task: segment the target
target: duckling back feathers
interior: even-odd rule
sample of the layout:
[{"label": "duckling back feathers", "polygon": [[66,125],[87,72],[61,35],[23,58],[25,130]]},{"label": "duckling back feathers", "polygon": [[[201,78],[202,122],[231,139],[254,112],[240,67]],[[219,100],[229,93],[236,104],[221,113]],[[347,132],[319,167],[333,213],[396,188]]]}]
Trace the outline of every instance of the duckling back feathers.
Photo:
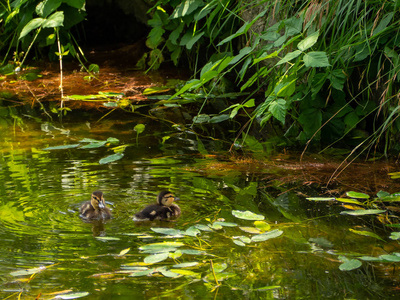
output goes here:
[{"label": "duckling back feathers", "polygon": [[178,200],[170,191],[164,191],[159,194],[157,199],[159,203],[151,205],[146,207],[141,211],[135,215],[134,220],[148,220],[152,221],[155,220],[164,220],[169,219],[173,217],[178,217],[181,213],[179,206],[173,203],[174,200]]}]

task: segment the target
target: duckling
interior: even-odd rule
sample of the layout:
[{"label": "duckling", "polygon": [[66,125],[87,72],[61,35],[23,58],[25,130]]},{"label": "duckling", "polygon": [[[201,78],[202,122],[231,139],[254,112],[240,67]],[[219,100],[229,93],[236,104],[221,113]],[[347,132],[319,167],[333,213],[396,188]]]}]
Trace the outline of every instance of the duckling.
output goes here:
[{"label": "duckling", "polygon": [[171,192],[167,191],[163,191],[158,194],[157,200],[157,204],[150,205],[146,207],[141,211],[135,214],[134,220],[139,221],[151,220],[149,221],[157,220],[164,220],[169,219],[172,217],[177,217],[181,214],[181,210],[178,205],[174,204],[173,200],[180,200],[174,196]]},{"label": "duckling", "polygon": [[81,217],[87,220],[99,220],[104,219],[104,220],[112,218],[111,217],[111,213],[110,209],[106,206],[102,191],[94,191],[91,196],[91,200],[86,202],[81,206],[80,211],[80,217]]}]

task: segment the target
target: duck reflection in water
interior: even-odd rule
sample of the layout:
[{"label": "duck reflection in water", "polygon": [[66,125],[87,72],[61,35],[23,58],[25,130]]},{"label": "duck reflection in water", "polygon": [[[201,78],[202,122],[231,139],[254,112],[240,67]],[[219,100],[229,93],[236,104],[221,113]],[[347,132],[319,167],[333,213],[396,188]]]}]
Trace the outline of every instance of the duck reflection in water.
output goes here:
[{"label": "duck reflection in water", "polygon": [[91,200],[84,202],[80,208],[80,216],[84,222],[93,223],[92,230],[94,236],[105,236],[105,231],[104,227],[105,221],[111,219],[111,211],[106,205],[103,193],[100,191],[94,191],[91,196]]}]

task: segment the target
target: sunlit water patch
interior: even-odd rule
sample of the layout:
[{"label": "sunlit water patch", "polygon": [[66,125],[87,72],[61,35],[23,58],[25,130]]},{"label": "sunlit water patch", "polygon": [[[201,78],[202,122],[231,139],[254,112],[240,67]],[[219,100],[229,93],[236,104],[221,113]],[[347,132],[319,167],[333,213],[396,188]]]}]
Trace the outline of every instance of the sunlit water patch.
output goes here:
[{"label": "sunlit water patch", "polygon": [[[339,214],[342,207],[328,203],[311,203],[298,195],[295,187],[280,186],[269,190],[262,187],[262,179],[250,172],[220,169],[205,173],[204,169],[211,162],[218,167],[220,157],[204,153],[204,145],[192,134],[160,124],[149,124],[145,131],[139,135],[133,130],[138,122],[93,121],[86,119],[82,122],[68,120],[61,127],[26,122],[24,132],[19,129],[4,131],[1,137],[0,200],[0,261],[1,297],[17,298],[19,294],[33,300],[39,293],[44,300],[55,297],[95,299],[157,299],[161,298],[202,299],[262,298],[273,299],[318,298],[325,299],[383,297],[394,297],[397,291],[389,289],[392,278],[385,275],[376,277],[376,269],[365,263],[365,268],[347,272],[339,271],[340,255],[357,256],[383,254],[383,246],[348,230],[351,219]],[[183,216],[173,221],[134,222],[131,217],[145,206],[156,201],[157,194],[163,190],[169,190],[179,197]],[[79,207],[96,190],[102,190],[114,217],[106,222],[84,222],[79,217]],[[113,138],[119,141],[94,148],[69,148],[50,150],[44,148],[81,143],[84,138],[102,141]],[[100,165],[100,160],[115,153],[116,147],[125,147],[123,158]],[[398,243],[391,243],[392,251],[399,251]]]}]

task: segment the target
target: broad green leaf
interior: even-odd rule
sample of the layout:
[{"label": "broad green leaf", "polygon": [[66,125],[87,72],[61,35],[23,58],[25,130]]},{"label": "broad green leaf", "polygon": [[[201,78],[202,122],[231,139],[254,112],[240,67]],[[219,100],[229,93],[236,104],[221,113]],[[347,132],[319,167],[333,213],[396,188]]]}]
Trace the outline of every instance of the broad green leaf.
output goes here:
[{"label": "broad green leaf", "polygon": [[310,197],[305,199],[308,199],[306,200],[315,201],[331,201],[335,200],[335,198],[329,197]]},{"label": "broad green leaf", "polygon": [[264,232],[270,230],[271,226],[267,223],[264,221],[255,221],[254,224],[256,228]]},{"label": "broad green leaf", "polygon": [[41,26],[43,23],[45,19],[41,18],[35,18],[30,21],[25,25],[20,34],[19,39],[23,38],[25,36],[33,30]]},{"label": "broad green leaf", "polygon": [[138,124],[134,127],[134,131],[138,132],[136,133],[138,134],[142,133],[145,129],[145,125],[143,124]]},{"label": "broad green leaf", "polygon": [[188,0],[181,2],[175,9],[171,15],[171,19],[177,18],[181,18],[192,13],[193,12],[199,7],[200,7],[204,6],[204,2],[201,0]]},{"label": "broad green leaf", "polygon": [[160,273],[166,277],[173,278],[177,278],[175,277],[183,276],[174,272],[168,271],[170,270],[163,269],[159,271],[161,272]]},{"label": "broad green leaf", "polygon": [[184,232],[183,231],[171,228],[151,228],[151,230],[157,233],[163,234],[165,235],[178,236],[184,234]]},{"label": "broad green leaf", "polygon": [[212,264],[214,272],[217,273],[223,272],[227,267],[227,264],[225,263],[214,263]]},{"label": "broad green leaf", "polygon": [[[345,260],[339,267],[340,270],[343,271],[348,271],[356,269],[362,266],[362,262],[356,259],[345,259]],[[343,257],[339,257],[339,259],[343,260]]]},{"label": "broad green leaf", "polygon": [[154,269],[150,269],[146,270],[133,272],[128,276],[134,277],[145,276],[147,276],[151,274],[156,270]]},{"label": "broad green leaf", "polygon": [[72,7],[79,9],[84,9],[84,5],[86,2],[86,0],[64,0],[62,1]]},{"label": "broad green leaf", "polygon": [[213,222],[215,223],[209,225],[210,228],[217,230],[219,230],[223,228],[221,224],[216,223],[218,222]]},{"label": "broad green leaf", "polygon": [[179,250],[174,251],[176,252],[170,253],[169,252],[169,257],[175,260],[180,257],[182,256],[182,252]]},{"label": "broad green leaf", "polygon": [[259,234],[260,232],[260,230],[254,227],[239,227],[242,231],[253,234]]},{"label": "broad green leaf", "polygon": [[106,146],[107,141],[100,141],[102,142],[89,143],[80,147],[80,149],[86,149],[99,148],[104,146],[105,144]]},{"label": "broad green leaf", "polygon": [[153,27],[148,35],[148,39],[146,41],[146,46],[150,48],[151,49],[156,49],[160,43],[161,43],[163,38],[162,37],[165,31],[161,26],[156,26],[158,27]]},{"label": "broad green leaf", "polygon": [[108,107],[118,107],[118,103],[116,102],[105,102],[104,101],[103,106]]},{"label": "broad green leaf", "polygon": [[328,56],[327,58],[326,52],[320,51],[315,51],[307,53],[306,53],[303,58],[304,63],[306,67],[326,67],[331,66],[329,63]]},{"label": "broad green leaf", "polygon": [[153,247],[155,248],[144,250],[143,249],[143,253],[150,254],[167,253],[178,251],[176,247]]},{"label": "broad green leaf", "polygon": [[49,14],[53,12],[61,5],[62,1],[63,0],[44,0],[37,5],[35,10],[37,14],[41,17],[42,17],[46,18]]},{"label": "broad green leaf", "polygon": [[308,49],[314,45],[317,42],[319,34],[319,31],[316,31],[298,43],[297,47],[300,51],[304,51]]},{"label": "broad green leaf", "polygon": [[287,109],[286,106],[286,101],[283,99],[278,98],[270,103],[268,111],[271,112],[274,117],[283,124],[285,123],[285,118]]},{"label": "broad green leaf", "polygon": [[187,32],[182,38],[180,42],[181,47],[182,46],[186,46],[186,47],[189,51],[197,41],[203,36],[205,32],[203,31],[193,36],[191,32]]},{"label": "broad green leaf", "polygon": [[108,156],[101,159],[100,158],[99,164],[105,164],[116,161],[122,158],[125,155],[122,153],[115,153],[117,154],[113,154]]},{"label": "broad green leaf", "polygon": [[196,224],[193,226],[200,230],[205,231],[211,232],[213,231],[209,226],[201,224]]},{"label": "broad green leaf", "polygon": [[119,143],[119,139],[113,137],[109,137],[107,140],[108,143],[115,144]]},{"label": "broad green leaf", "polygon": [[373,36],[377,35],[385,29],[386,29],[390,22],[393,18],[394,13],[393,12],[389,12],[391,13],[388,13],[382,18],[380,22],[376,27],[373,32]]},{"label": "broad green leaf", "polygon": [[398,255],[389,254],[387,255],[381,255],[380,258],[381,258],[388,261],[393,262],[400,262],[400,256]]},{"label": "broad green leaf", "polygon": [[68,145],[64,145],[49,147],[42,149],[43,150],[56,150],[67,149],[76,148],[81,145],[79,144],[72,144]]},{"label": "broad green leaf", "polygon": [[165,252],[161,253],[155,254],[145,257],[144,262],[147,264],[152,264],[160,262],[165,260],[169,257],[169,253],[168,252]]},{"label": "broad green leaf", "polygon": [[353,204],[362,205],[364,204],[359,201],[354,199],[344,198],[336,198],[337,201],[344,203],[348,203]]},{"label": "broad green leaf", "polygon": [[251,239],[252,242],[260,242],[265,241],[269,239],[278,237],[283,234],[283,231],[275,229],[276,230],[274,230],[257,235],[252,236]]},{"label": "broad green leaf", "polygon": [[346,192],[346,195],[349,197],[360,199],[369,199],[370,197],[369,195],[362,193],[351,191],[350,192]]},{"label": "broad green leaf", "polygon": [[393,232],[391,233],[389,238],[393,240],[399,240],[400,238],[400,232]]},{"label": "broad green leaf", "polygon": [[186,263],[182,263],[171,266],[174,268],[185,268],[197,266],[200,263],[198,262],[184,262]]},{"label": "broad green leaf", "polygon": [[73,293],[58,295],[53,298],[66,300],[69,299],[74,299],[84,297],[89,295],[89,293],[87,292],[75,292],[77,293]]},{"label": "broad green leaf", "polygon": [[195,237],[196,236],[201,233],[199,229],[198,229],[194,226],[192,226],[190,227],[182,234]]},{"label": "broad green leaf", "polygon": [[64,12],[62,11],[58,11],[54,13],[53,14],[43,21],[42,27],[45,28],[52,28],[59,27],[63,26],[64,18]]},{"label": "broad green leaf", "polygon": [[204,255],[208,254],[206,252],[194,249],[182,249],[180,250],[183,254],[194,255]]},{"label": "broad green leaf", "polygon": [[280,65],[288,62],[298,57],[302,52],[299,50],[295,50],[295,51],[287,53],[276,65]]},{"label": "broad green leaf", "polygon": [[372,232],[363,230],[356,230],[349,228],[349,231],[353,232],[353,233],[374,238],[384,241],[380,236]]},{"label": "broad green leaf", "polygon": [[246,244],[239,240],[233,240],[234,243],[239,246],[246,246]]},{"label": "broad green leaf", "polygon": [[367,215],[378,214],[386,212],[386,210],[372,209],[365,209],[367,210],[362,209],[361,210],[349,211],[343,211],[339,214],[344,214],[356,216]]},{"label": "broad green leaf", "polygon": [[144,245],[138,248],[140,249],[139,250],[159,249],[163,249],[168,247],[172,247],[177,248],[185,245],[183,244],[185,243],[177,242],[162,242],[160,243],[156,243]]},{"label": "broad green leaf", "polygon": [[262,215],[259,215],[254,213],[250,211],[245,211],[233,210],[232,212],[233,216],[234,216],[240,219],[248,220],[252,220],[254,221],[259,220],[263,220],[266,218]]},{"label": "broad green leaf", "polygon": [[126,248],[126,249],[120,251],[120,254],[119,252],[118,256],[122,256],[126,254],[130,251],[130,248]]}]

